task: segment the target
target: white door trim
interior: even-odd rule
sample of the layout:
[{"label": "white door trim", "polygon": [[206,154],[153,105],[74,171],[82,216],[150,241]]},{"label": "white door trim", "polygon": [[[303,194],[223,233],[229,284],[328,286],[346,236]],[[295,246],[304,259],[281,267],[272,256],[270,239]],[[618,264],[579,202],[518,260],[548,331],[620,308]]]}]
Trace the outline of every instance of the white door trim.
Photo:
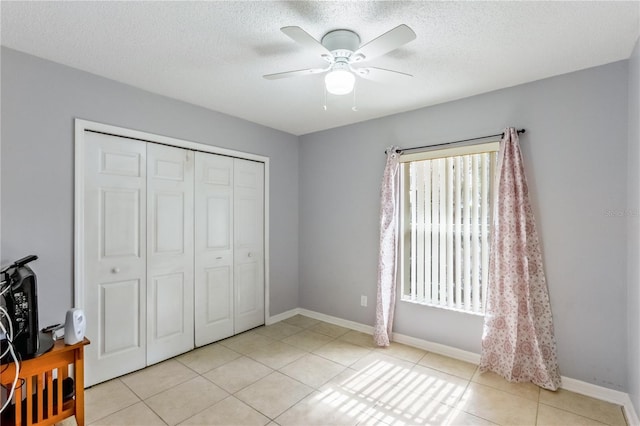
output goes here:
[{"label": "white door trim", "polygon": [[265,322],[270,316],[269,306],[270,302],[270,285],[269,274],[270,266],[269,243],[269,157],[214,146],[120,127],[76,118],[74,121],[75,127],[74,212],[74,304],[76,308],[84,309],[84,279],[85,275],[84,264],[84,228],[85,224],[84,211],[84,174],[85,142],[84,137],[85,131],[95,131],[123,137],[205,152],[264,163],[264,242]]}]

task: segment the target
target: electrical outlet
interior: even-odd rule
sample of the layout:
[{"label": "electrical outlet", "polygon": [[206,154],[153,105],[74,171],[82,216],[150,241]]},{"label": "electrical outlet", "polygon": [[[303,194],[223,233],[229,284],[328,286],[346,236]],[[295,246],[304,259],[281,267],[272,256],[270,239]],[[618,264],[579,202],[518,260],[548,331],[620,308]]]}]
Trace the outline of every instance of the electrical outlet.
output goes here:
[{"label": "electrical outlet", "polygon": [[361,306],[363,307],[367,307],[367,296],[363,295],[361,295]]}]

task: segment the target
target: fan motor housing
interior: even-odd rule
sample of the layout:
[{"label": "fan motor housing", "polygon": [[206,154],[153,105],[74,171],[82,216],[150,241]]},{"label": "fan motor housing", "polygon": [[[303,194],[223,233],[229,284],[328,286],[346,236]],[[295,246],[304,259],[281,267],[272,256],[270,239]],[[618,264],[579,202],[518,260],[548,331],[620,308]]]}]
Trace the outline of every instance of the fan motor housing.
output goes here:
[{"label": "fan motor housing", "polygon": [[360,37],[354,32],[349,30],[342,29],[331,31],[324,35],[321,40],[321,44],[334,54],[335,57],[349,57],[353,52],[357,50],[360,45]]}]

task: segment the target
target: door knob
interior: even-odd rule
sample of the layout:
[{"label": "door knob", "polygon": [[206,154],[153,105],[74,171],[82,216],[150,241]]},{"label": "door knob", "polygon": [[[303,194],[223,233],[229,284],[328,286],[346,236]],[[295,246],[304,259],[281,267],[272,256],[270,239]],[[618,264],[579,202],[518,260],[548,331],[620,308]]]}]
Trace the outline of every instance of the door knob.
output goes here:
[{"label": "door knob", "polygon": [[116,274],[120,272],[120,268],[116,267],[115,267],[111,269],[111,272],[114,274]]},{"label": "door knob", "polygon": [[248,254],[248,257],[252,258],[250,257],[252,257],[252,253],[250,251]]}]

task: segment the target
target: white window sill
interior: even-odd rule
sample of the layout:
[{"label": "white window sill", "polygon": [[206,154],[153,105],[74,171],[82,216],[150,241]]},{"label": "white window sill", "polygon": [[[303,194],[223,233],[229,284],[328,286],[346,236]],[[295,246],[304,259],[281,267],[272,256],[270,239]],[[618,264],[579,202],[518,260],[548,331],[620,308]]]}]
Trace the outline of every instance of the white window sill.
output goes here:
[{"label": "white window sill", "polygon": [[466,310],[454,307],[445,306],[433,304],[422,301],[412,299],[408,297],[403,296],[399,301],[429,307],[466,314],[484,317],[484,312],[473,312]]}]

